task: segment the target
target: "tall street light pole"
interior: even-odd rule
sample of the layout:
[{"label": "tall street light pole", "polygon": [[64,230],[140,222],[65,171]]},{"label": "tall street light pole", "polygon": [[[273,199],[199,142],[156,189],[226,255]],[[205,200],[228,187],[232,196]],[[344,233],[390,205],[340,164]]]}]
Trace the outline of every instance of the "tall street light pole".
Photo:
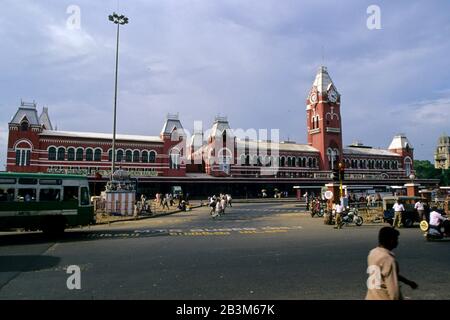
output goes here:
[{"label": "tall street light pole", "polygon": [[116,152],[115,148],[116,132],[116,119],[117,99],[117,95],[118,73],[118,67],[119,45],[119,30],[120,25],[128,24],[128,18],[123,15],[119,15],[115,12],[111,15],[109,15],[109,21],[110,21],[117,25],[117,29],[116,52],[115,75],[115,94],[114,99],[113,128],[112,151],[112,157],[111,176],[111,180],[116,169],[115,168]]}]

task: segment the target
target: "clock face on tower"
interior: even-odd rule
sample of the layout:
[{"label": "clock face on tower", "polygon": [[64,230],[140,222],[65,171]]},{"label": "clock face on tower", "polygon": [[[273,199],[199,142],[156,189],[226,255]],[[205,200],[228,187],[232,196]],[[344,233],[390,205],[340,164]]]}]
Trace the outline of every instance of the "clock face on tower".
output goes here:
[{"label": "clock face on tower", "polygon": [[317,103],[317,92],[316,94],[315,92],[311,94],[310,98],[310,102],[313,104]]},{"label": "clock face on tower", "polygon": [[335,88],[331,88],[328,93],[328,97],[329,101],[334,102],[336,102],[338,97],[338,93],[333,89]]}]

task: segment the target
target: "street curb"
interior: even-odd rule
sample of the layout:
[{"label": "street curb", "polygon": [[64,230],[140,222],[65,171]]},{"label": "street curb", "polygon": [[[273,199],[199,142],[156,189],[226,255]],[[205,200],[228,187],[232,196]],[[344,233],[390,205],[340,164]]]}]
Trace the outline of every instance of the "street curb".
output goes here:
[{"label": "street curb", "polygon": [[[137,221],[155,218],[171,215],[182,212],[187,212],[189,211],[175,210],[177,211],[173,211],[159,214],[149,216],[145,216],[137,218],[132,218],[120,220],[115,220],[106,222],[102,222],[93,224],[93,226],[102,225],[109,225],[113,223],[122,222]],[[191,212],[192,210],[192,209],[201,207],[201,205],[196,205],[198,206],[192,206],[191,208]]]},{"label": "street curb", "polygon": [[233,199],[233,203],[293,203],[291,202],[298,203],[303,203],[303,202],[296,199],[247,199],[249,200],[243,199]]}]

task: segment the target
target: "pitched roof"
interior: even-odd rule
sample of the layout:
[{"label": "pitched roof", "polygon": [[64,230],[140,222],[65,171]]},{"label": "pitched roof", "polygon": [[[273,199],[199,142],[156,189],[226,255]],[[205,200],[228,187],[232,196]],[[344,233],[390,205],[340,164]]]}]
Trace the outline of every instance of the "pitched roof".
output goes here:
[{"label": "pitched roof", "polygon": [[44,106],[40,116],[39,117],[39,123],[45,127],[45,129],[49,130],[53,130],[53,129],[48,113],[48,108]]},{"label": "pitched roof", "polygon": [[27,104],[22,102],[16,113],[12,118],[10,122],[16,124],[20,124],[23,119],[25,118],[27,119],[29,124],[32,125],[40,125],[38,118],[38,116],[35,104]]},{"label": "pitched roof", "polygon": [[413,148],[406,136],[407,135],[401,134],[395,135],[388,149],[406,149],[407,147],[412,148]]},{"label": "pitched roof", "polygon": [[343,154],[346,155],[370,156],[391,156],[400,157],[400,155],[391,151],[383,149],[373,148],[367,148],[351,147],[347,147],[343,149]]},{"label": "pitched roof", "polygon": [[309,152],[318,152],[320,151],[311,146],[304,144],[291,143],[287,143],[279,142],[279,143],[267,141],[259,141],[251,140],[247,141],[245,140],[237,139],[237,145],[243,148],[247,143],[250,148],[257,149],[274,150],[278,149],[280,151],[286,151]]},{"label": "pitched roof", "polygon": [[[39,135],[50,137],[61,137],[80,138],[95,139],[112,140],[112,134],[108,133],[100,133],[82,132],[60,131],[47,130],[43,130],[43,132]],[[134,135],[116,134],[116,140],[120,140],[142,142],[162,142],[161,138],[157,136],[148,136]]]},{"label": "pitched roof", "polygon": [[321,93],[323,92],[327,92],[327,89],[328,91],[330,85],[331,85],[335,86],[331,78],[328,73],[327,69],[325,66],[321,66],[318,71],[316,75],[315,79],[313,83],[313,86],[317,88],[317,91]]}]

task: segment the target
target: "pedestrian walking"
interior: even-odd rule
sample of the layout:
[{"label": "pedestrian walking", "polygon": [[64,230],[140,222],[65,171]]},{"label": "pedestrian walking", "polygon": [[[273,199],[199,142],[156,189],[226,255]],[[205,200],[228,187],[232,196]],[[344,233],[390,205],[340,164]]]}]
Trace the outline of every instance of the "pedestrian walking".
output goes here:
[{"label": "pedestrian walking", "polygon": [[232,207],[232,198],[230,194],[227,194],[227,202],[230,207]]},{"label": "pedestrian walking", "polygon": [[399,274],[399,266],[392,251],[398,244],[399,231],[391,227],[384,227],[380,229],[378,237],[378,246],[370,251],[367,259],[368,265],[367,272],[369,276],[367,283],[368,290],[365,299],[368,300],[402,300],[403,298],[400,288],[399,282],[403,282],[415,290],[418,286],[415,282],[407,279]]},{"label": "pedestrian walking", "polygon": [[427,220],[427,217],[426,217],[424,205],[421,200],[418,200],[415,204],[414,208],[417,210],[419,216],[422,221]]},{"label": "pedestrian walking", "polygon": [[402,223],[402,214],[405,210],[404,206],[400,202],[399,200],[396,200],[396,202],[393,207],[394,211],[394,218],[393,227],[396,228],[394,227],[400,228],[400,227]]},{"label": "pedestrian walking", "polygon": [[338,229],[342,229],[342,217],[344,210],[344,206],[341,204],[343,203],[336,203],[335,208],[336,220],[335,218],[336,226],[333,228]]}]

